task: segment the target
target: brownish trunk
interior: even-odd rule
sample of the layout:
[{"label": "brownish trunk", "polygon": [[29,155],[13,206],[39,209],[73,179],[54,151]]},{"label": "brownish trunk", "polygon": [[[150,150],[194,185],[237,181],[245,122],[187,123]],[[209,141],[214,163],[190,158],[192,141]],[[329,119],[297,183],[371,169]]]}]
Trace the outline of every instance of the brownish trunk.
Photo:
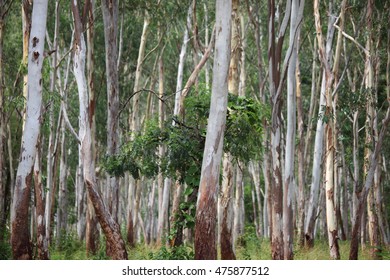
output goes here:
[{"label": "brownish trunk", "polygon": [[232,3],[231,0],[217,0],[216,5],[216,42],[215,54],[213,70],[213,78],[209,120],[207,127],[206,139],[203,158],[195,222],[195,259],[217,259],[216,226],[218,185],[219,186],[220,167],[226,119],[228,87],[227,80],[228,76],[230,56],[231,20]]},{"label": "brownish trunk", "polygon": [[[91,0],[91,2],[88,11],[87,41],[87,79],[89,94],[89,101],[91,108],[91,112],[90,117],[92,122],[91,126],[92,132],[92,156],[94,161],[96,161],[96,138],[95,134],[96,130],[95,110],[96,102],[94,80],[94,18],[95,0]],[[86,247],[87,255],[93,255],[97,253],[99,245],[99,232],[97,226],[98,221],[97,220],[93,206],[91,200],[87,197],[86,222]]]},{"label": "brownish trunk", "polygon": [[34,176],[35,198],[35,206],[37,221],[36,234],[37,238],[36,242],[37,250],[37,258],[41,260],[45,260],[49,259],[48,245],[46,237],[45,216],[45,196],[42,181],[41,171],[40,173],[41,168],[40,164],[41,160],[40,156],[40,152],[38,151],[35,161],[34,168]]}]

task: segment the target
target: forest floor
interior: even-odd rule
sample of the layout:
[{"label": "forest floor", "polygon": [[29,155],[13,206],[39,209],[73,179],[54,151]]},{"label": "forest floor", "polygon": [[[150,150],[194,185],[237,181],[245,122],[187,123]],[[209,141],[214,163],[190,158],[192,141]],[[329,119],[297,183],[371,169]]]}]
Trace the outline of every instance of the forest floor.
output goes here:
[{"label": "forest floor", "polygon": [[[129,260],[189,260],[194,258],[194,251],[192,246],[184,245],[174,250],[170,248],[163,247],[149,246],[143,244],[139,244],[134,248],[128,248],[128,256]],[[88,258],[86,254],[85,246],[72,238],[64,241],[60,249],[52,249],[50,254],[52,260],[74,260],[97,259],[106,259],[105,246],[102,246],[96,255]],[[237,259],[244,260],[271,260],[271,255],[270,244],[269,240],[260,240],[254,236],[243,240],[236,248]],[[299,248],[295,245],[294,260],[329,260],[329,254],[328,245],[326,240],[316,240],[314,248]],[[348,260],[350,245],[350,241],[339,241],[341,260]],[[370,249],[368,245],[363,248],[359,248],[359,259],[364,260],[371,260]],[[385,250],[382,256],[383,259],[390,260],[390,250]]]},{"label": "forest floor", "polygon": [[[76,234],[65,234],[58,245],[53,244],[50,248],[50,259],[55,260],[102,260],[107,259],[105,248],[105,242],[102,238],[100,247],[96,255],[91,256],[87,256],[85,244],[81,242],[77,239]],[[148,246],[142,243],[133,248],[127,248],[128,256],[128,260],[189,260],[194,259],[194,250],[192,245],[184,245],[174,249],[166,247]],[[237,242],[236,251],[236,257],[240,260],[271,260],[271,251],[269,239],[259,239],[253,234],[246,234]],[[313,248],[300,248],[296,244],[294,247],[294,260],[330,260],[327,241],[325,239],[319,240],[317,239]],[[345,241],[339,241],[341,260],[348,260],[350,247],[350,240]],[[11,249],[8,243],[0,242],[0,259],[12,259]],[[372,260],[369,244],[365,248],[359,247],[359,260]],[[390,260],[390,248],[383,249],[381,257],[386,260]]]}]

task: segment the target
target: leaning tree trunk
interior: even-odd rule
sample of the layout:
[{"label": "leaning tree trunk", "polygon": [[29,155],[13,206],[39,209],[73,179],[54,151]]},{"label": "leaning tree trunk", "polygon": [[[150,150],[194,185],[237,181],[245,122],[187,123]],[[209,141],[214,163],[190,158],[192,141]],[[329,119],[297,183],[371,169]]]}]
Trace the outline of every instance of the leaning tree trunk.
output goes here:
[{"label": "leaning tree trunk", "polygon": [[107,241],[107,244],[110,248],[109,252],[112,259],[127,259],[127,254],[124,241],[121,236],[120,228],[108,211],[101,196],[97,190],[97,186],[95,170],[95,163],[92,156],[92,145],[90,111],[89,101],[85,71],[86,47],[82,27],[76,0],[72,2],[72,11],[74,16],[75,26],[74,59],[74,72],[79,93],[79,138],[81,149],[81,156],[83,163],[83,171],[84,179],[87,189],[88,195],[92,202],[98,219]]},{"label": "leaning tree trunk", "polygon": [[35,0],[33,6],[31,34],[29,43],[28,74],[28,92],[26,106],[26,122],[23,132],[21,150],[21,155],[16,177],[12,221],[12,229],[11,240],[13,256],[14,259],[32,259],[32,250],[30,240],[28,221],[28,217],[32,178],[32,170],[34,163],[41,124],[42,96],[42,68],[44,56],[43,54],[44,48],[46,25],[48,2],[47,0]]},{"label": "leaning tree trunk", "polygon": [[226,118],[228,87],[227,81],[228,75],[230,56],[231,20],[232,4],[231,0],[217,0],[216,5],[216,30],[217,30],[214,62],[213,71],[212,94],[210,108],[209,120],[207,130],[201,173],[196,214],[195,239],[195,259],[217,259],[216,227],[217,207],[217,199],[222,151]]},{"label": "leaning tree trunk", "polygon": [[385,135],[390,122],[390,108],[388,108],[384,120],[382,121],[382,125],[374,151],[371,156],[370,160],[370,164],[364,185],[359,197],[358,205],[355,211],[355,219],[352,227],[351,248],[350,246],[349,260],[358,260],[359,238],[363,214],[364,210],[366,204],[367,196],[373,183],[375,172],[378,162],[378,157],[381,151]]}]

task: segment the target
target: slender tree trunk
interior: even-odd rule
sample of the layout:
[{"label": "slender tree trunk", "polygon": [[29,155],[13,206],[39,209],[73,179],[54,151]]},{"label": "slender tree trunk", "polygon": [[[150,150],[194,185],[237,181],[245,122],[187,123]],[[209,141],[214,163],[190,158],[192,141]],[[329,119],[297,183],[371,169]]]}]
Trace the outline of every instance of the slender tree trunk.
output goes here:
[{"label": "slender tree trunk", "polygon": [[[119,6],[117,0],[102,0],[102,9],[104,25],[104,30],[106,57],[106,69],[108,114],[107,121],[107,155],[110,156],[114,155],[118,152],[119,142],[119,121],[118,117],[119,109],[119,87],[117,61],[118,59],[118,49],[117,45],[118,21]],[[119,199],[119,185],[118,178],[107,175],[107,186],[109,190],[109,200],[108,202],[109,210],[112,215],[114,220],[118,223]]]},{"label": "slender tree trunk", "polygon": [[38,259],[45,260],[49,259],[48,244],[46,236],[45,217],[45,197],[44,190],[42,182],[41,168],[40,164],[41,160],[41,156],[38,150],[35,160],[34,167],[34,172],[35,202],[37,222],[37,231],[36,233],[37,237],[36,241],[38,253],[37,254]]},{"label": "slender tree trunk", "polygon": [[[238,200],[233,197],[234,192],[233,173],[232,157],[230,154],[223,154],[223,161],[222,190],[220,199],[222,209],[221,226],[221,258],[226,260],[229,259],[236,259],[235,255],[234,244],[238,236],[238,232],[240,213],[239,203],[241,187],[236,184],[236,194],[238,194]],[[241,52],[240,51],[240,29],[239,6],[239,0],[233,0],[232,5],[231,50],[231,54],[229,67],[228,86],[228,92],[238,95],[239,91],[239,64]]]},{"label": "slender tree trunk", "polygon": [[[140,128],[139,105],[139,98],[141,86],[140,87],[143,66],[143,62],[145,54],[146,45],[148,30],[149,30],[150,18],[147,12],[145,12],[143,29],[141,37],[140,45],[139,50],[136,70],[133,91],[134,95],[132,99],[132,110],[129,121],[131,133],[137,133]],[[135,213],[135,209],[130,209],[127,211],[133,215],[128,215],[128,219],[134,219],[136,219],[132,221],[128,220],[127,226],[128,234],[127,232],[128,241],[133,240],[134,243],[134,237],[132,238],[129,236],[134,235],[137,216]],[[139,183],[138,180],[130,180],[129,189],[129,194],[134,194]],[[134,246],[135,245],[129,242],[130,246]],[[133,204],[134,208],[137,204]]]},{"label": "slender tree trunk", "polygon": [[[96,160],[96,120],[94,112],[95,112],[96,100],[95,94],[94,75],[94,22],[95,18],[94,14],[95,6],[95,0],[91,0],[90,6],[88,10],[88,18],[87,39],[87,77],[89,97],[89,103],[92,108],[91,108],[92,132],[92,157],[95,162]],[[89,197],[87,197],[86,230],[86,250],[88,255],[93,255],[97,253],[99,244],[99,232],[97,226],[98,221],[93,207],[92,202]]]},{"label": "slender tree trunk", "polygon": [[[6,189],[3,171],[5,168],[5,161],[4,154],[5,144],[5,126],[6,126],[3,112],[1,109],[0,116],[0,242],[4,241],[3,240],[3,234],[5,226],[6,220],[6,203],[5,199]],[[4,108],[4,95],[5,91],[4,80],[4,75],[3,52],[4,35],[5,23],[5,15],[0,11],[0,108]],[[0,0],[0,7],[1,11],[5,10],[4,0]]]},{"label": "slender tree trunk", "polygon": [[89,100],[87,88],[87,82],[85,74],[85,69],[86,47],[83,33],[82,32],[82,26],[77,5],[77,1],[72,1],[72,9],[75,22],[74,67],[74,72],[79,93],[79,108],[80,112],[79,121],[79,138],[81,145],[81,157],[83,161],[83,170],[84,180],[87,187],[88,195],[92,202],[98,219],[107,241],[111,259],[127,259],[127,254],[125,244],[122,239],[119,226],[115,221],[107,210],[102,198],[97,190],[97,186],[95,170],[95,164],[92,155],[91,122],[90,118],[91,108],[89,104]]},{"label": "slender tree trunk", "polygon": [[382,122],[382,125],[374,151],[371,156],[369,169],[367,173],[366,179],[362,190],[360,193],[358,206],[356,210],[354,224],[353,222],[351,243],[349,257],[350,260],[358,260],[359,237],[364,209],[366,205],[367,196],[371,187],[373,183],[376,167],[377,169],[378,157],[381,151],[385,135],[390,122],[390,108],[388,108],[385,117]]},{"label": "slender tree trunk", "polygon": [[291,15],[290,38],[289,47],[292,51],[288,66],[287,81],[287,128],[286,141],[285,164],[285,175],[283,189],[283,233],[284,255],[284,259],[293,259],[293,196],[295,192],[295,172],[294,168],[295,156],[296,114],[296,98],[297,86],[296,75],[297,67],[298,45],[298,41],[300,29],[300,22],[303,16],[304,0],[292,0]]},{"label": "slender tree trunk", "polygon": [[67,175],[68,171],[67,164],[67,149],[65,139],[66,141],[65,134],[65,125],[62,121],[61,128],[61,142],[60,140],[61,145],[60,154],[61,152],[60,163],[59,185],[58,192],[58,196],[57,219],[57,246],[60,246],[61,239],[63,234],[66,234],[67,230],[67,216],[68,218],[67,201],[68,194],[67,185]]},{"label": "slender tree trunk", "polygon": [[[330,78],[331,52],[334,33],[334,28],[333,24],[335,20],[333,16],[329,16],[326,42],[325,47],[323,42],[321,29],[316,33],[321,32],[317,37],[318,43],[318,47],[321,54],[321,61],[324,67],[322,75],[322,79],[320,97],[319,108],[315,141],[312,175],[312,180],[307,221],[305,229],[305,240],[308,247],[314,247],[314,230],[317,213],[316,214],[318,203],[318,192],[320,183],[321,173],[322,153],[323,155],[324,130],[325,124],[324,117],[328,111],[324,110],[327,108],[327,94],[331,94],[330,88],[331,84]],[[333,146],[331,145],[327,147],[333,150]],[[314,2],[318,5],[318,1]],[[333,181],[333,174],[332,176],[332,183]],[[321,37],[319,41],[318,37]],[[330,153],[329,156],[333,156]],[[318,16],[319,18],[319,11]]]},{"label": "slender tree trunk", "polygon": [[213,72],[212,93],[209,120],[207,128],[206,140],[203,159],[196,214],[195,239],[195,259],[217,259],[216,231],[217,199],[220,170],[220,164],[222,156],[222,150],[226,117],[227,104],[228,84],[227,85],[230,58],[231,20],[232,4],[231,0],[217,0],[216,5],[216,28],[217,32]]},{"label": "slender tree trunk", "polygon": [[268,18],[268,30],[269,42],[268,46],[269,64],[269,89],[271,97],[272,108],[271,121],[271,168],[273,176],[271,178],[271,217],[272,221],[271,232],[271,243],[272,259],[283,259],[283,189],[282,166],[282,121],[281,117],[282,105],[281,86],[283,78],[281,75],[281,62],[282,48],[284,37],[290,17],[291,7],[291,1],[287,1],[285,14],[278,34],[276,34],[275,27],[275,18],[276,8],[274,0],[268,0],[269,11]]},{"label": "slender tree trunk", "polygon": [[11,240],[13,255],[14,259],[32,259],[32,251],[28,226],[28,216],[32,177],[32,170],[36,153],[36,148],[41,125],[42,87],[42,76],[43,52],[44,48],[48,0],[36,0],[33,5],[31,39],[29,44],[28,83],[28,90],[26,111],[27,113],[26,124],[23,131],[21,151],[21,155],[17,173],[14,197]]}]

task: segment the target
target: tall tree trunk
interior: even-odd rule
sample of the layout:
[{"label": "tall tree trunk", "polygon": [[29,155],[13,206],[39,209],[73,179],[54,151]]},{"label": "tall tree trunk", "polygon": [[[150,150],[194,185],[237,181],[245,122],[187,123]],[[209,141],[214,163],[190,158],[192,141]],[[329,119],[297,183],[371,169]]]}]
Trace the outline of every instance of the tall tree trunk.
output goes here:
[{"label": "tall tree trunk", "polygon": [[65,125],[62,121],[61,128],[61,142],[60,140],[61,145],[60,154],[61,152],[60,163],[59,185],[58,192],[58,196],[57,219],[57,246],[60,246],[60,242],[62,241],[62,235],[67,233],[67,216],[68,218],[67,201],[68,194],[67,185],[67,174],[68,170],[67,165],[67,149],[65,139]]},{"label": "tall tree trunk", "polygon": [[[374,125],[375,111],[374,107],[376,102],[373,86],[374,80],[373,58],[374,52],[373,45],[372,15],[373,17],[374,1],[370,0],[367,3],[366,26],[367,30],[366,53],[364,78],[367,97],[366,98],[366,110],[365,133],[365,139],[364,162],[363,166],[364,180],[368,174],[374,141],[373,139],[375,131]],[[368,232],[369,236],[372,257],[376,258],[379,245],[378,227],[378,223],[375,204],[374,189],[370,188],[367,199]]]},{"label": "tall tree trunk", "polygon": [[290,33],[289,44],[289,49],[291,49],[291,56],[289,61],[287,77],[287,128],[286,141],[285,164],[285,175],[283,189],[283,233],[284,255],[284,259],[293,259],[293,196],[295,192],[295,170],[294,168],[295,156],[296,114],[296,98],[297,86],[296,75],[297,67],[298,45],[298,41],[300,29],[300,23],[303,16],[304,0],[292,0]]},{"label": "tall tree trunk", "polygon": [[[321,54],[321,61],[324,67],[322,74],[319,108],[316,132],[314,149],[314,153],[312,175],[312,180],[310,194],[309,207],[307,215],[307,220],[305,228],[305,240],[308,247],[314,247],[314,236],[315,224],[317,216],[318,197],[318,193],[320,185],[322,156],[323,154],[324,133],[325,121],[323,117],[326,115],[327,97],[327,92],[331,94],[330,88],[331,84],[329,79],[329,74],[331,62],[331,54],[334,32],[334,28],[333,24],[335,20],[334,16],[329,16],[327,34],[325,46],[324,45],[322,37],[322,32],[320,36],[321,38],[319,41],[317,36],[319,50]],[[317,33],[321,31],[320,29]]]},{"label": "tall tree trunk", "polygon": [[[332,86],[334,79],[334,72],[331,71],[331,61],[326,49],[323,41],[319,10],[319,5],[318,0],[314,0],[314,8],[315,22],[321,63],[325,72],[325,86],[326,106],[322,121],[325,122],[325,133],[326,153],[325,186],[327,228],[330,253],[331,258],[336,259],[340,259],[340,256],[338,242],[338,231],[337,224],[335,203],[334,170],[334,157],[335,150],[334,137],[334,133],[333,106]],[[334,26],[329,24],[328,27],[333,34]],[[331,15],[328,22],[332,22]],[[330,11],[332,8],[330,3],[330,5]]]},{"label": "tall tree trunk", "polygon": [[76,0],[71,3],[75,24],[74,60],[74,72],[79,93],[79,108],[80,112],[79,119],[79,138],[81,145],[81,156],[83,163],[83,170],[84,180],[87,187],[88,195],[92,202],[98,219],[107,241],[111,259],[127,259],[127,254],[124,241],[121,236],[120,228],[108,211],[97,189],[95,169],[95,163],[92,156],[91,121],[90,119],[91,109],[89,102],[85,72],[85,68],[86,48],[81,21]]},{"label": "tall tree trunk", "polygon": [[[222,210],[221,225],[221,259],[227,260],[230,259],[236,259],[234,247],[234,243],[238,234],[238,224],[240,211],[237,199],[235,201],[233,196],[234,192],[233,172],[232,157],[230,154],[223,154],[223,169],[221,197],[220,196]],[[232,0],[232,11],[231,42],[231,54],[229,67],[228,84],[228,92],[238,95],[239,91],[239,63],[241,54],[240,47],[240,36],[239,0]],[[240,186],[236,185],[236,193],[239,193],[241,189],[239,191]],[[234,210],[233,209],[233,204],[234,200]]]},{"label": "tall tree trunk", "polygon": [[[137,62],[133,91],[132,110],[129,121],[130,129],[132,133],[137,133],[140,128],[139,105],[139,97],[141,88],[140,84],[141,84],[142,71],[143,67],[143,62],[145,54],[147,36],[149,29],[150,19],[149,15],[146,11],[144,17],[144,23],[140,43]],[[128,241],[133,240],[132,242],[134,242],[135,227],[137,223],[138,215],[135,214],[135,209],[128,209],[129,214],[131,211],[132,215],[128,215],[127,231]],[[139,183],[138,180],[130,180],[129,189],[129,194],[134,194]],[[130,243],[129,242],[130,246],[134,246],[135,244]],[[136,204],[132,203],[135,208]],[[135,219],[131,221],[130,219]]]},{"label": "tall tree trunk", "polygon": [[41,260],[45,260],[49,259],[48,244],[46,236],[45,217],[45,197],[44,190],[42,182],[41,167],[41,155],[38,149],[35,160],[34,167],[34,183],[35,191],[34,189],[35,197],[35,203],[37,222],[37,230],[36,234],[37,238],[36,240],[37,248],[37,257]]},{"label": "tall tree trunk", "polygon": [[[88,18],[87,39],[87,77],[89,97],[89,103],[91,107],[91,119],[92,123],[91,127],[92,139],[92,155],[93,161],[96,161],[96,120],[94,112],[95,112],[96,100],[95,94],[94,75],[94,22],[95,18],[94,14],[95,6],[95,0],[91,0],[91,2],[88,11]],[[99,232],[97,226],[98,221],[93,207],[92,202],[88,196],[87,200],[86,227],[86,250],[88,255],[91,254],[93,255],[97,253],[99,244]]]},{"label": "tall tree trunk", "polygon": [[[6,216],[5,199],[6,189],[3,171],[5,168],[5,160],[4,156],[5,142],[5,125],[6,127],[3,110],[0,113],[0,242],[4,241],[3,240],[3,236],[6,220]],[[0,17],[0,108],[4,108],[4,94],[5,89],[4,82],[5,82],[4,77],[3,51],[4,36],[5,22],[5,16],[2,11],[5,11],[5,5],[4,0],[0,0],[0,10],[1,8]]]},{"label": "tall tree trunk", "polygon": [[31,192],[32,174],[32,170],[36,153],[36,148],[41,125],[42,87],[42,66],[44,57],[43,54],[45,38],[48,0],[36,0],[33,5],[31,39],[29,44],[28,83],[28,91],[26,107],[26,124],[23,132],[21,150],[21,155],[17,172],[15,187],[12,221],[12,229],[11,240],[13,256],[14,259],[32,259],[32,251],[28,226],[28,218],[29,204]]},{"label": "tall tree trunk", "polygon": [[352,227],[351,248],[350,246],[349,260],[358,260],[359,237],[364,209],[366,205],[366,202],[369,191],[373,183],[375,172],[378,162],[378,157],[381,151],[385,135],[390,122],[390,108],[388,108],[385,117],[382,122],[382,125],[374,151],[371,156],[370,160],[370,164],[364,184],[363,188],[359,196],[359,202],[355,214],[355,219]]},{"label": "tall tree trunk", "polygon": [[[118,152],[119,142],[119,121],[118,117],[119,109],[119,87],[117,61],[118,57],[117,37],[118,29],[118,20],[119,6],[117,0],[102,0],[102,10],[104,25],[105,50],[106,58],[106,69],[108,114],[107,119],[107,155],[110,156],[114,155]],[[119,185],[118,178],[107,175],[107,185],[109,193],[109,199],[108,204],[110,213],[115,221],[118,222],[119,200]]]},{"label": "tall tree trunk", "polygon": [[195,238],[195,259],[217,259],[217,254],[216,233],[217,199],[222,151],[226,118],[228,88],[227,84],[230,58],[231,20],[232,4],[231,0],[217,0],[216,5],[216,30],[217,30],[214,62],[213,71],[212,94],[210,108],[210,112],[205,144],[197,206],[196,215]]},{"label": "tall tree trunk", "polygon": [[274,0],[269,0],[268,3],[269,12],[268,17],[268,31],[269,41],[268,45],[269,67],[269,89],[271,97],[272,110],[271,119],[271,168],[273,176],[271,178],[271,217],[272,221],[271,234],[271,243],[272,259],[283,259],[283,189],[282,166],[282,122],[281,118],[282,106],[281,86],[283,81],[283,77],[281,77],[282,49],[285,34],[290,17],[291,7],[291,1],[287,1],[285,15],[280,26],[279,34],[276,34],[275,25],[276,4]]}]

